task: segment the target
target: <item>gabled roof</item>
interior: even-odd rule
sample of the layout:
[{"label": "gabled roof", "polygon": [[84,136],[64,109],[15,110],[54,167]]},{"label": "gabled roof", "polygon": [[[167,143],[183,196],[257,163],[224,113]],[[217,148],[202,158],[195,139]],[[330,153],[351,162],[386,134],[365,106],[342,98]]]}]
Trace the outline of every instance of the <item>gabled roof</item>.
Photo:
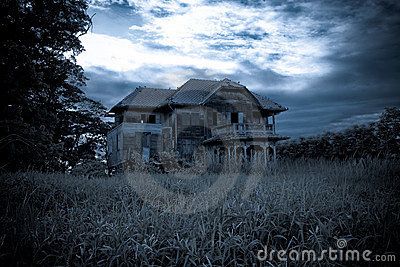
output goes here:
[{"label": "gabled roof", "polygon": [[191,79],[176,90],[141,87],[136,88],[132,93],[127,96],[110,110],[112,112],[130,107],[133,108],[155,108],[167,105],[199,105],[203,104],[218,90],[223,87],[237,88],[246,90],[254,96],[254,100],[259,104],[260,108],[280,112],[288,109],[271,100],[261,95],[252,92],[242,85],[225,78],[225,79],[219,81],[217,80],[211,80]]},{"label": "gabled roof", "polygon": [[177,91],[175,90],[164,89],[152,88],[142,87],[138,87],[131,93],[118,103],[111,109],[111,112],[115,111],[119,109],[130,107],[143,108],[153,108],[157,107],[166,101],[166,99],[173,95]]},{"label": "gabled roof", "polygon": [[169,98],[168,101],[169,104],[190,105],[199,105],[205,103],[209,97],[215,93],[219,88],[224,87],[234,87],[244,89],[250,92],[258,103],[262,109],[264,109],[281,112],[281,111],[285,111],[288,109],[281,105],[263,96],[250,91],[244,86],[240,84],[226,78],[219,81],[215,80],[190,79],[183,85],[177,89],[176,93]]},{"label": "gabled roof", "polygon": [[202,104],[215,92],[220,88],[224,86],[231,86],[235,87],[244,88],[244,86],[225,78],[225,79],[219,81],[217,80],[213,80],[191,79],[187,81],[187,82],[177,89],[176,93],[168,99],[169,103],[173,104],[186,105],[197,105]]}]

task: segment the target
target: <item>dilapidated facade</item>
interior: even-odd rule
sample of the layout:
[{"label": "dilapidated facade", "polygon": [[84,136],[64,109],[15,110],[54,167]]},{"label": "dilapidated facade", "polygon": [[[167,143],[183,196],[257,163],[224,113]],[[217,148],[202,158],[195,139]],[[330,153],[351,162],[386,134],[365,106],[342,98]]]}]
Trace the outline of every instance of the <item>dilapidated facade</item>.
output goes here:
[{"label": "dilapidated facade", "polygon": [[109,167],[116,167],[127,161],[132,152],[138,153],[145,162],[163,151],[177,151],[181,157],[190,161],[196,151],[206,151],[214,155],[219,160],[241,159],[250,161],[261,157],[265,162],[276,159],[276,142],[288,138],[277,134],[275,129],[276,115],[288,109],[267,98],[250,91],[244,86],[228,79],[218,81],[210,80],[191,79],[175,90],[140,87],[136,89],[110,110],[109,115],[115,118],[114,128],[107,135],[108,147],[107,155]]}]

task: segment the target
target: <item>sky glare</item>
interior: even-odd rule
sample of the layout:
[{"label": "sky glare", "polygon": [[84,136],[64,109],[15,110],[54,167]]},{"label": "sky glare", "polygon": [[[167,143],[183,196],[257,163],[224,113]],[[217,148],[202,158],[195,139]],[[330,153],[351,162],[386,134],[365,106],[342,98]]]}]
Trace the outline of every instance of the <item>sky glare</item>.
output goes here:
[{"label": "sky glare", "polygon": [[151,86],[163,88],[175,88],[191,78],[220,79],[227,78],[240,82],[250,89],[271,98],[290,109],[276,118],[280,133],[295,137],[343,129],[355,123],[363,123],[375,120],[385,106],[400,106],[400,66],[399,62],[400,40],[400,4],[396,1],[267,1],[168,0],[132,1],[94,0],[89,2],[89,16],[94,14],[92,31],[80,38],[86,50],[78,58],[78,63],[83,66],[89,79],[86,92],[109,108],[138,86]]}]

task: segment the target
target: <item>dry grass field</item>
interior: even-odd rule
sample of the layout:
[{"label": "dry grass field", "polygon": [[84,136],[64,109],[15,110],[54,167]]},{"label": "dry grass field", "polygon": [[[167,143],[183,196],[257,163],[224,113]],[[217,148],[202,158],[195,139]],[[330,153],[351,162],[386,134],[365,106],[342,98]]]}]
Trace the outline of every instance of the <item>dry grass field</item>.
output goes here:
[{"label": "dry grass field", "polygon": [[[135,173],[111,177],[92,178],[62,174],[49,174],[30,172],[9,174],[3,173],[0,178],[0,262],[24,265],[154,265],[158,266],[175,265],[211,266],[286,265],[276,259],[262,262],[257,258],[257,251],[267,246],[270,250],[291,249],[299,250],[312,249],[319,251],[335,246],[337,238],[345,238],[350,249],[371,250],[375,254],[393,253],[399,257],[400,237],[400,199],[399,188],[400,160],[376,160],[370,159],[358,162],[351,161],[333,162],[316,160],[312,161],[280,162],[264,170],[246,174],[231,172],[195,175],[186,173],[170,174],[157,174]],[[326,259],[312,264],[329,265],[350,265],[346,263]],[[305,262],[296,262],[292,264],[308,264]]]}]

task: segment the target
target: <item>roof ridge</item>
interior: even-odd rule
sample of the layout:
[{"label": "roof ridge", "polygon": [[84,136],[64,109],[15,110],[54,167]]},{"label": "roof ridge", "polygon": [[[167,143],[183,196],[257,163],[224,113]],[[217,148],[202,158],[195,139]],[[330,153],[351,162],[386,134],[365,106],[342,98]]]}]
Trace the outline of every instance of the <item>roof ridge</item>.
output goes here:
[{"label": "roof ridge", "polygon": [[141,86],[139,86],[135,88],[135,90],[138,89],[144,89],[159,90],[174,90],[176,89],[167,88],[169,89],[165,88],[161,88],[151,87]]},{"label": "roof ridge", "polygon": [[214,79],[207,79],[195,78],[191,78],[187,81],[194,80],[203,81],[207,81],[218,82],[222,80]]}]

